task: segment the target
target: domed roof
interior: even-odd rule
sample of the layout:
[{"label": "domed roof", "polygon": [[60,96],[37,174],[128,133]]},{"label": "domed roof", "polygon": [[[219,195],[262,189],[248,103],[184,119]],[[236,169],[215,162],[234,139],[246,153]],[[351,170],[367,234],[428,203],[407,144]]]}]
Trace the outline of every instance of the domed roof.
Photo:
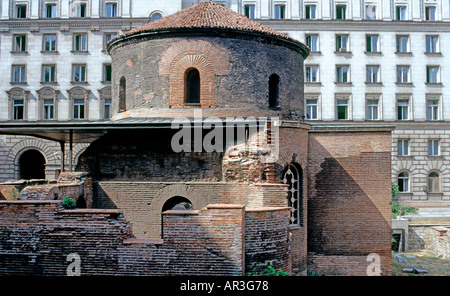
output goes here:
[{"label": "domed roof", "polygon": [[300,46],[307,55],[310,51],[306,46],[297,40],[292,38],[287,35],[272,29],[231,10],[221,5],[214,2],[206,1],[208,2],[202,2],[155,21],[149,23],[129,31],[111,40],[108,45],[108,49],[118,41],[126,39],[129,37],[138,36],[147,33],[167,33],[177,31],[190,31],[199,32],[210,29],[221,30],[226,30],[232,32],[241,32],[250,34],[254,34],[281,39],[286,42]]}]

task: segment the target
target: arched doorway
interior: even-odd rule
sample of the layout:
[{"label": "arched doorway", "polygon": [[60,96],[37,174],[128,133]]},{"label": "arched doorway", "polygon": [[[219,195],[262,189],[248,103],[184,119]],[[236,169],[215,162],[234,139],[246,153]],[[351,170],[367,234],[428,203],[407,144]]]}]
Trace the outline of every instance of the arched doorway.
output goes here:
[{"label": "arched doorway", "polygon": [[[181,196],[174,196],[167,200],[164,204],[161,212],[164,212],[170,210],[193,210],[194,208],[192,204],[188,199]],[[164,234],[164,227],[163,218],[161,214],[161,238],[163,238]]]},{"label": "arched doorway", "polygon": [[45,179],[45,165],[46,161],[45,158],[39,151],[34,149],[30,149],[22,153],[19,158],[19,175],[20,179]]}]

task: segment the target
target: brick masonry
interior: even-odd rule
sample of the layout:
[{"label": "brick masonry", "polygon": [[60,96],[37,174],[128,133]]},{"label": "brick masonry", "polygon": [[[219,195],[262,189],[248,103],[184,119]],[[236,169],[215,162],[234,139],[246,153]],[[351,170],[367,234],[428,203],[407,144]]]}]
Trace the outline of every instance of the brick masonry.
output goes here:
[{"label": "brick masonry", "polygon": [[[312,266],[316,266],[320,273],[321,259],[338,266],[336,270],[332,271],[328,268],[323,269],[327,272],[343,274],[365,273],[368,263],[364,261],[370,253],[376,253],[381,256],[381,268],[384,275],[389,275],[391,271],[391,204],[390,155],[391,135],[389,130],[384,132],[339,132],[338,127],[331,132],[319,128],[311,130],[309,137],[308,172],[308,257]],[[354,262],[365,262],[358,265]],[[355,257],[361,257],[355,261]],[[355,271],[356,266],[359,271]]]},{"label": "brick masonry", "polygon": [[[290,213],[288,208],[268,208],[247,212],[244,205],[209,205],[202,210],[190,211],[168,211],[163,213],[164,225],[164,239],[137,239],[132,236],[132,224],[125,219],[120,210],[102,209],[64,210],[60,201],[0,201],[0,275],[66,275],[71,261],[67,256],[74,253],[80,256],[81,275],[240,275],[255,264],[255,260],[272,261],[276,268],[284,268],[289,272],[290,260],[288,251],[289,245],[287,225],[282,223]],[[264,235],[264,233],[276,233],[282,239],[275,241]],[[257,234],[251,231],[257,227],[261,232]]]}]

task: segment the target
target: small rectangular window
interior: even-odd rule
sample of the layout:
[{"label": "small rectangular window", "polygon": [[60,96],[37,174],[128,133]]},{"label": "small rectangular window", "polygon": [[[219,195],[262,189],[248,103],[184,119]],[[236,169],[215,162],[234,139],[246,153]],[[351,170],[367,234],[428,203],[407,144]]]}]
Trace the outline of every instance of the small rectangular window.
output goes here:
[{"label": "small rectangular window", "polygon": [[346,10],[347,6],[345,5],[336,5],[336,19],[341,20],[343,20],[347,18],[346,15]]},{"label": "small rectangular window", "polygon": [[438,140],[429,140],[428,143],[428,156],[438,156],[439,154],[439,147],[440,141]]},{"label": "small rectangular window", "polygon": [[317,52],[319,51],[318,42],[318,35],[307,35],[306,38],[306,45],[310,48],[311,52]]},{"label": "small rectangular window", "polygon": [[349,111],[348,99],[338,99],[336,100],[337,112],[337,119],[340,120],[345,120],[349,119],[348,113]]},{"label": "small rectangular window", "polygon": [[439,52],[438,45],[438,36],[426,36],[426,52],[429,53],[435,53]]},{"label": "small rectangular window", "polygon": [[117,33],[105,33],[104,38],[104,48],[102,49],[106,49],[106,46],[108,42],[117,36]]},{"label": "small rectangular window", "polygon": [[84,65],[74,65],[73,70],[73,82],[85,82],[86,80],[86,66]]},{"label": "small rectangular window", "polygon": [[50,120],[54,118],[54,100],[52,99],[44,99],[43,104],[43,119],[48,120]]},{"label": "small rectangular window", "polygon": [[73,102],[73,119],[84,119],[85,117],[85,103],[84,99],[74,99]]},{"label": "small rectangular window", "polygon": [[43,82],[55,82],[55,65],[44,65],[43,68]]},{"label": "small rectangular window", "polygon": [[318,119],[318,100],[316,99],[307,99],[306,102],[306,119],[309,120],[313,120]]},{"label": "small rectangular window", "polygon": [[369,52],[379,52],[379,36],[377,35],[369,35],[367,36],[366,37],[366,51]]},{"label": "small rectangular window", "polygon": [[16,18],[21,19],[26,18],[27,16],[27,5],[25,4],[19,4],[21,5],[16,5]]},{"label": "small rectangular window", "polygon": [[86,7],[87,6],[86,3],[81,3],[76,6],[76,17],[78,17],[83,18],[87,16],[86,13],[87,12]]},{"label": "small rectangular window", "polygon": [[44,38],[43,47],[43,51],[56,51],[56,35],[54,34],[47,34],[42,38]]},{"label": "small rectangular window", "polygon": [[378,83],[379,81],[379,66],[367,66],[366,75],[366,82],[369,83]]},{"label": "small rectangular window", "polygon": [[74,45],[73,50],[76,51],[87,51],[87,35],[85,34],[75,34],[74,37]]},{"label": "small rectangular window", "polygon": [[439,99],[428,99],[427,102],[427,120],[439,120]]},{"label": "small rectangular window", "polygon": [[255,19],[255,5],[244,5],[245,12],[245,16],[249,18],[250,19]]},{"label": "small rectangular window", "polygon": [[111,64],[105,64],[104,67],[104,80],[102,81],[106,82],[110,82],[111,80]]},{"label": "small rectangular window", "polygon": [[117,17],[117,3],[106,3],[106,17]]},{"label": "small rectangular window", "polygon": [[25,69],[26,71],[25,65],[14,65],[13,68],[13,77],[12,81],[16,83],[22,83],[26,82],[25,77]]},{"label": "small rectangular window", "polygon": [[111,99],[105,99],[104,102],[104,119],[111,119],[111,105],[112,107]]},{"label": "small rectangular window", "polygon": [[397,66],[397,83],[408,83],[410,82],[409,71],[409,66]]},{"label": "small rectangular window", "polygon": [[427,72],[427,83],[438,83],[440,82],[439,75],[439,66],[427,66],[426,70]]},{"label": "small rectangular window", "polygon": [[406,6],[397,6],[396,9],[396,20],[402,21],[406,20],[406,16],[407,8]]},{"label": "small rectangular window", "polygon": [[305,76],[306,82],[318,82],[319,80],[318,74],[319,70],[318,66],[315,65],[311,66],[310,67],[309,65],[305,67]]},{"label": "small rectangular window", "polygon": [[336,38],[336,52],[347,52],[349,51],[349,47],[348,36],[346,35],[337,35]]},{"label": "small rectangular window", "polygon": [[374,5],[367,5],[366,8],[366,19],[369,20],[376,20],[377,14],[377,7]]},{"label": "small rectangular window", "polygon": [[314,5],[306,5],[305,8],[305,18],[308,19],[316,19],[316,6]]},{"label": "small rectangular window", "polygon": [[397,36],[396,39],[396,46],[397,52],[402,53],[410,52],[409,51],[409,37],[407,36]]},{"label": "small rectangular window", "polygon": [[368,99],[367,102],[367,120],[378,120],[379,118],[379,100],[377,99]]},{"label": "small rectangular window", "polygon": [[397,102],[397,119],[400,120],[408,120],[409,118],[409,100],[407,99],[399,99]]},{"label": "small rectangular window", "polygon": [[408,156],[409,154],[409,140],[398,140],[398,151],[397,155],[400,156]]},{"label": "small rectangular window", "polygon": [[285,10],[286,6],[284,5],[275,5],[275,19],[285,19]]},{"label": "small rectangular window", "polygon": [[22,99],[16,99],[18,100],[13,100],[13,120],[20,120],[24,119],[24,100]]},{"label": "small rectangular window", "polygon": [[435,21],[436,19],[436,7],[432,6],[427,6],[425,9],[425,19],[428,21]]},{"label": "small rectangular window", "polygon": [[350,81],[349,77],[350,67],[347,65],[343,65],[339,66],[336,66],[336,73],[337,77],[336,78],[336,82],[341,83],[346,83]]},{"label": "small rectangular window", "polygon": [[13,51],[18,52],[25,52],[26,50],[26,35],[14,35],[14,42]]},{"label": "small rectangular window", "polygon": [[48,18],[56,18],[57,16],[57,12],[56,8],[57,8],[56,4],[46,4],[45,7],[45,17]]}]

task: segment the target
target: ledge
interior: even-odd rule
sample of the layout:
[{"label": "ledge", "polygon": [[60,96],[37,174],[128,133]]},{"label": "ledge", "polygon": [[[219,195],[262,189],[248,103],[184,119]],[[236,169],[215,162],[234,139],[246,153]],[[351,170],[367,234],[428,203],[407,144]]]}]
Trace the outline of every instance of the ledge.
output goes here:
[{"label": "ledge", "polygon": [[161,245],[163,244],[163,240],[161,239],[143,239],[131,238],[123,241],[123,244],[126,245]]},{"label": "ledge", "polygon": [[256,208],[248,208],[244,211],[249,212],[261,212],[276,211],[280,211],[289,210],[292,208],[290,207],[260,207]]}]

